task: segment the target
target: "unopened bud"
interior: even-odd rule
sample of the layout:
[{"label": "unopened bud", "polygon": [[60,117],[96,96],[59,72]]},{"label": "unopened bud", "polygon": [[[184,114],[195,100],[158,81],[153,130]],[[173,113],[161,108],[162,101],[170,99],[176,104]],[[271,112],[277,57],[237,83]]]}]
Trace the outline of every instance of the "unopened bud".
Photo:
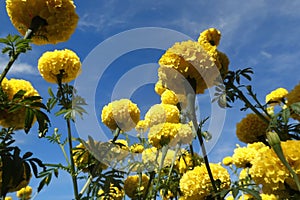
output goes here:
[{"label": "unopened bud", "polygon": [[267,132],[266,134],[268,141],[269,144],[273,147],[276,145],[280,144],[280,139],[277,133],[275,132]]}]

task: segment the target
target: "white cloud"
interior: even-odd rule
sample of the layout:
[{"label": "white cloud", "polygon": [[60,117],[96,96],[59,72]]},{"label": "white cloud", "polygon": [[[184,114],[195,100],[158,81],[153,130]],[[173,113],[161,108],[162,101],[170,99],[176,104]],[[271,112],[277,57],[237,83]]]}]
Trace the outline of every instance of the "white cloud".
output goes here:
[{"label": "white cloud", "polygon": [[[13,64],[13,65],[8,73],[8,75],[37,75],[37,69],[31,65],[29,64],[17,61]],[[3,56],[0,56],[0,68],[1,72],[3,71],[8,62],[8,56],[7,59]]]}]

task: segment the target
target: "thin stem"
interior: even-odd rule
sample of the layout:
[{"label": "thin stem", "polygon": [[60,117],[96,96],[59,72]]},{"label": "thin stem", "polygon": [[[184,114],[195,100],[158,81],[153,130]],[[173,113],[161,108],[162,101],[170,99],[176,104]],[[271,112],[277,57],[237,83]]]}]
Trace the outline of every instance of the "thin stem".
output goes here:
[{"label": "thin stem", "polygon": [[81,198],[83,194],[84,194],[87,189],[93,178],[93,176],[91,175],[89,175],[88,179],[83,187],[80,192],[78,196],[80,197],[78,198]]},{"label": "thin stem", "polygon": [[67,123],[68,134],[68,138],[67,138],[69,146],[69,151],[71,164],[70,168],[71,166],[71,175],[72,179],[73,187],[74,192],[75,200],[79,200],[78,187],[77,182],[77,178],[75,172],[75,166],[73,156],[72,157],[73,151],[72,137],[71,128],[70,119],[66,119]]},{"label": "thin stem", "polygon": [[57,133],[58,129],[56,128],[55,127],[54,132],[55,137],[56,135],[57,141],[62,151],[66,161],[69,166],[70,164],[70,162],[65,150],[63,145],[62,145]]},{"label": "thin stem", "polygon": [[[25,34],[24,39],[30,39],[37,30],[42,26],[47,25],[47,21],[38,16],[37,16],[32,19],[31,24],[26,33]],[[4,78],[7,74],[18,57],[21,53],[22,52],[17,52],[19,53],[13,54],[10,58],[10,59],[3,72],[1,73],[0,78],[0,86]]]}]

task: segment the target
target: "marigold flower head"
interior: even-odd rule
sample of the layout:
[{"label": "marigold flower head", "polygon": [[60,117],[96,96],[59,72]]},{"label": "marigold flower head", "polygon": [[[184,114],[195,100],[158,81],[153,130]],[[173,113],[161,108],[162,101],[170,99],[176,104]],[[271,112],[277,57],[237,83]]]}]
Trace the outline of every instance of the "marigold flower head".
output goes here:
[{"label": "marigold flower head", "polygon": [[[21,90],[26,91],[23,97],[24,98],[34,96],[39,96],[39,94],[29,81],[24,80],[20,79],[12,79],[14,78],[10,79],[11,80],[5,79],[3,80],[1,86],[2,84],[2,89],[4,93],[6,93],[8,100],[12,100],[14,95]],[[16,111],[12,112],[10,112],[6,110],[1,110],[0,113],[0,125],[7,128],[12,127],[16,130],[24,128],[26,112],[25,108],[21,108]],[[35,122],[35,118],[34,121],[32,122]]]},{"label": "marigold flower head", "polygon": [[137,123],[135,128],[138,133],[144,133],[148,130],[150,122],[148,121],[150,120],[141,120]]},{"label": "marigold flower head", "polygon": [[175,163],[174,168],[178,170],[180,174],[184,174],[187,171],[191,169],[195,166],[200,166],[202,162],[202,159],[198,154],[194,153],[193,157],[192,154],[185,150],[184,149],[180,156]]},{"label": "marigold flower head", "polygon": [[261,139],[264,139],[266,133],[267,127],[268,129],[268,124],[263,121],[259,116],[253,113],[250,113],[244,118],[236,125],[236,134],[239,140],[246,143],[251,143],[261,141]]},{"label": "marigold flower head", "polygon": [[158,95],[162,95],[162,94],[167,88],[163,86],[162,82],[163,81],[159,80],[158,81],[155,85],[155,91]]},{"label": "marigold flower head", "polygon": [[58,83],[58,76],[61,76],[61,81],[62,83],[69,82],[75,79],[81,72],[81,64],[80,59],[75,52],[72,51],[68,49],[63,49],[65,50],[57,50],[45,52],[39,59],[38,64],[38,68],[41,75],[47,82],[54,83]]},{"label": "marigold flower head", "polygon": [[[205,165],[200,165],[202,166],[197,166],[192,170],[188,171],[184,174],[180,180],[180,190],[181,190],[183,194],[185,199],[192,200],[199,200],[204,199],[211,194],[212,185],[207,171]],[[230,176],[227,170],[220,165],[211,163],[210,165],[212,172],[213,176],[215,180],[219,179],[221,183],[220,185],[221,189],[229,188],[230,186]]]},{"label": "marigold flower head", "polygon": [[[142,153],[142,160],[146,167],[147,165],[149,169],[147,170],[153,171],[157,169],[161,162],[163,157],[162,158],[162,153],[161,149],[158,149],[154,147],[153,147],[145,149]],[[177,157],[177,154],[176,156],[175,151],[168,149],[168,150],[163,161],[163,166],[161,167],[166,167],[171,165],[175,157]]]},{"label": "marigold flower head", "polygon": [[[286,190],[285,186],[286,184],[290,187],[296,189],[296,186],[289,172],[279,159],[273,149],[270,148],[265,151],[259,153],[253,161],[252,159],[252,166],[249,171],[251,177],[256,184],[263,184],[263,192],[267,194],[275,194],[280,196],[284,195]],[[299,147],[300,141],[289,140],[281,143],[282,149],[287,161],[292,168],[299,177],[300,173],[300,160]]]},{"label": "marigold flower head", "polygon": [[[300,83],[294,87],[287,95],[286,97],[287,99],[287,106],[289,106],[294,103],[300,102]],[[292,114],[291,116],[292,118],[297,120],[300,121],[300,116],[296,114]]]},{"label": "marigold flower head", "polygon": [[112,184],[110,184],[109,193],[107,194],[103,194],[105,193],[101,188],[98,192],[98,195],[102,196],[98,199],[100,200],[122,200],[124,198],[125,194],[124,190],[121,188],[117,187]]},{"label": "marigold flower head", "polygon": [[166,122],[174,123],[178,123],[179,121],[179,111],[177,107],[173,105],[167,104],[157,104],[155,105],[154,105],[149,109],[145,115],[145,120],[149,122],[149,127],[151,127],[158,124]]},{"label": "marigold flower head", "polygon": [[152,126],[149,131],[148,138],[149,143],[153,146],[159,149],[166,145],[168,145],[175,137],[178,133],[178,131],[180,124],[176,123],[172,123],[166,122],[167,123],[163,123]]},{"label": "marigold flower head", "polygon": [[137,144],[133,144],[131,147],[130,145],[130,152],[135,153],[142,153],[144,150],[144,146],[141,144],[135,143]]},{"label": "marigold flower head", "polygon": [[221,36],[221,32],[215,28],[210,28],[208,29],[207,29],[200,33],[200,35],[198,39],[198,42],[201,43],[209,43],[209,45],[214,46],[218,46],[220,41]]},{"label": "marigold flower head", "polygon": [[176,94],[171,90],[168,89],[164,91],[161,95],[161,101],[163,104],[167,104],[176,105],[178,102],[178,98]]},{"label": "marigold flower head", "polygon": [[172,146],[176,146],[178,144],[191,144],[195,136],[194,132],[193,134],[192,126],[190,124],[186,124],[178,123],[176,129],[177,127],[177,133],[173,139],[171,140],[169,145]]},{"label": "marigold flower head", "polygon": [[32,188],[29,186],[27,186],[17,191],[16,196],[21,199],[24,200],[29,200],[31,197],[32,192]]},{"label": "marigold flower head", "polygon": [[267,95],[266,94],[265,102],[268,103],[280,103],[284,97],[285,98],[287,96],[288,92],[285,88],[277,88],[277,89],[272,91],[272,92]]},{"label": "marigold flower head", "polygon": [[228,156],[224,158],[223,157],[222,163],[226,166],[228,166],[232,164],[233,162],[233,161],[232,157]]},{"label": "marigold flower head", "polygon": [[255,159],[259,154],[259,152],[263,152],[269,148],[266,146],[261,142],[255,142],[257,143],[248,144],[247,147],[240,147],[238,146],[234,151],[234,153],[232,157],[233,163],[235,165],[239,168],[243,168],[250,167],[251,165],[251,161]]},{"label": "marigold flower head", "polygon": [[29,28],[33,30],[32,26],[36,26],[35,22],[38,20],[42,22],[42,24],[34,33],[32,39],[33,43],[40,45],[43,44],[55,44],[61,42],[67,41],[75,30],[79,18],[75,11],[75,6],[73,0],[6,0],[6,8],[8,15],[11,19],[12,23],[23,36]]},{"label": "marigold flower head", "polygon": [[121,129],[123,131],[129,131],[136,126],[140,119],[140,111],[136,104],[135,104],[128,99],[122,99],[111,102],[107,105],[103,107],[101,117],[103,123],[109,128],[113,130],[117,129],[117,127]]},{"label": "marigold flower head", "polygon": [[142,173],[141,177],[138,175],[128,176],[125,181],[124,184],[124,186],[125,194],[129,197],[134,199],[138,197],[138,193],[139,194],[142,196],[145,194],[147,186],[149,181],[149,177],[147,175],[143,174]]},{"label": "marigold flower head", "polygon": [[190,83],[186,80],[194,80],[196,83],[196,94],[203,93],[205,89],[214,85],[219,73],[211,56],[209,56],[199,43],[190,40],[179,43],[175,43],[171,48],[169,48],[166,52],[159,60],[160,67],[158,71],[159,80],[161,80],[164,86],[172,90],[176,93],[183,93],[185,90],[185,86]]}]

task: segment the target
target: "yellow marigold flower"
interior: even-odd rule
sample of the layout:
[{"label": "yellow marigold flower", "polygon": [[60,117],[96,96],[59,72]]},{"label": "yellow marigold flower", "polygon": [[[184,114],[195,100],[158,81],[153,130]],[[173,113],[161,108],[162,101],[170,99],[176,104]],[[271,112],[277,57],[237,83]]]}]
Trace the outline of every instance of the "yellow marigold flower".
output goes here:
[{"label": "yellow marigold flower", "polygon": [[170,123],[166,122],[168,123],[163,123],[156,125],[152,126],[149,131],[148,138],[149,143],[155,147],[159,149],[166,145],[167,145],[174,139],[178,132],[178,126],[181,124]]},{"label": "yellow marigold flower", "polygon": [[47,82],[53,83],[57,83],[58,81],[58,75],[61,75],[61,79],[62,83],[69,82],[75,79],[81,72],[81,64],[80,59],[75,52],[72,51],[68,49],[63,49],[65,50],[57,50],[45,52],[39,59],[38,64],[38,68],[41,75]]},{"label": "yellow marigold flower", "polygon": [[[293,90],[292,90],[288,93],[286,97],[287,99],[287,106],[289,106],[294,103],[300,102],[300,83],[294,87]],[[297,120],[300,121],[300,116],[296,114],[292,114],[291,116],[292,118]]]},{"label": "yellow marigold flower", "polygon": [[272,91],[272,92],[267,95],[266,94],[265,102],[268,103],[279,103],[281,102],[283,98],[285,98],[288,93],[288,91],[284,88],[277,88],[277,89]]},{"label": "yellow marigold flower", "polygon": [[167,88],[163,86],[162,82],[160,79],[155,85],[155,91],[158,95],[162,95],[162,94]]},{"label": "yellow marigold flower", "polygon": [[108,166],[102,163],[98,163],[100,162],[92,155],[90,153],[82,143],[81,143],[75,147],[72,151],[75,165],[76,166],[84,172],[88,172],[89,171],[89,167],[96,164],[99,168],[99,170],[103,170],[108,168]]},{"label": "yellow marigold flower", "polygon": [[32,192],[32,188],[29,186],[27,186],[17,191],[16,196],[21,199],[24,200],[29,200],[31,197]]},{"label": "yellow marigold flower", "polygon": [[111,149],[112,158],[118,160],[123,160],[128,154],[130,150],[128,146],[128,142],[125,140],[121,139],[117,139],[114,144],[116,145],[112,148]]},{"label": "yellow marigold flower", "polygon": [[[4,79],[2,83],[2,90],[7,94],[8,100],[12,100],[14,95],[21,90],[26,91],[26,93],[24,94],[23,98],[34,96],[39,96],[39,94],[35,89],[30,82],[25,80],[19,79],[9,79],[11,80]],[[12,126],[15,130],[22,129],[24,128],[25,120],[25,108],[22,108],[18,110],[13,112],[9,112],[6,110],[1,110],[0,113],[0,125],[7,128]]]},{"label": "yellow marigold flower", "polygon": [[228,71],[229,61],[229,60],[225,53],[221,52],[217,49],[218,44],[219,46],[219,40],[220,42],[221,35],[220,31],[214,28],[209,28],[201,33],[198,39],[199,44],[203,47],[206,52],[211,56],[214,62],[220,71],[222,77],[224,78]]},{"label": "yellow marigold flower", "polygon": [[239,174],[239,180],[242,181],[243,181],[249,177],[249,172],[248,174],[249,168],[245,168],[241,170]]},{"label": "yellow marigold flower", "polygon": [[75,6],[72,0],[10,0],[6,0],[6,8],[8,15],[11,19],[12,23],[23,36],[29,28],[32,29],[31,25],[36,26],[36,21],[41,21],[42,25],[37,29],[32,38],[33,43],[40,45],[43,44],[55,44],[61,42],[67,41],[75,30],[79,18],[75,11]]},{"label": "yellow marigold flower", "polygon": [[[272,149],[267,149],[266,151],[260,152],[252,162],[252,166],[249,171],[252,178],[256,184],[263,184],[263,192],[269,194],[283,195],[285,190],[285,184],[287,184],[291,187],[296,189],[296,185],[292,180],[292,178],[289,172],[279,159],[275,153]],[[300,141],[289,140],[281,143],[282,148],[287,161],[292,168],[299,177],[300,173],[300,162],[299,147]]]},{"label": "yellow marigold flower", "polygon": [[265,138],[267,127],[268,129],[268,124],[263,121],[259,116],[253,113],[250,113],[244,118],[236,125],[236,134],[239,140],[243,142],[248,143],[258,142]]},{"label": "yellow marigold flower", "polygon": [[176,106],[168,104],[156,104],[149,109],[145,115],[145,120],[149,122],[149,126],[151,127],[158,124],[166,122],[174,123],[178,123],[179,121],[179,114],[180,114],[178,109]]},{"label": "yellow marigold flower", "polygon": [[137,144],[133,144],[131,147],[130,145],[130,152],[135,153],[142,153],[144,150],[144,146],[141,144],[135,143]]},{"label": "yellow marigold flower", "polygon": [[175,196],[169,189],[164,195],[164,191],[162,190],[160,190],[160,195],[162,199],[163,200],[167,200],[175,198],[176,194]]},{"label": "yellow marigold flower", "polygon": [[124,186],[125,194],[129,197],[133,199],[137,198],[139,194],[143,196],[145,194],[147,186],[149,181],[149,177],[147,175],[143,174],[142,173],[141,177],[138,175],[128,176],[125,181],[124,184]]},{"label": "yellow marigold flower", "polygon": [[170,141],[169,145],[172,146],[176,146],[178,144],[191,144],[195,136],[195,134],[193,132],[192,128],[190,124],[184,124],[178,123],[176,129],[177,127],[177,133],[174,138]]},{"label": "yellow marigold flower", "polygon": [[9,196],[7,198],[6,196],[4,200],[13,200],[13,198]]},{"label": "yellow marigold flower", "polygon": [[[142,153],[142,160],[145,165],[150,164],[152,168],[151,170],[153,170],[153,168],[158,168],[159,164],[161,163],[162,157],[162,152],[156,148],[154,147],[153,147],[145,149]],[[161,167],[166,167],[171,165],[173,160],[174,160],[174,157],[176,157],[175,151],[169,149],[167,152],[163,162],[163,166]]]},{"label": "yellow marigold flower", "polygon": [[215,28],[210,28],[208,29],[207,29],[201,33],[198,39],[198,42],[202,44],[207,43],[212,46],[218,46],[220,41],[221,36],[221,32]]},{"label": "yellow marigold flower", "polygon": [[226,200],[234,200],[234,197],[233,196],[230,196],[226,197]]},{"label": "yellow marigold flower", "polygon": [[107,194],[103,194],[105,193],[101,188],[98,192],[99,197],[100,195],[102,196],[98,199],[101,200],[122,200],[124,198],[125,194],[124,190],[115,186],[112,184],[110,184],[109,193]]},{"label": "yellow marigold flower", "polygon": [[232,157],[228,156],[224,158],[223,157],[222,163],[226,166],[228,166],[232,164],[233,162],[233,161]]},{"label": "yellow marigold flower", "polygon": [[150,122],[148,121],[150,120],[140,120],[137,124],[135,128],[138,133],[144,133],[148,130]]},{"label": "yellow marigold flower", "polygon": [[239,168],[243,168],[250,167],[251,165],[251,161],[255,159],[259,154],[261,152],[263,152],[270,148],[266,146],[261,142],[255,142],[257,143],[248,144],[247,147],[239,147],[234,150],[234,153],[232,157],[233,161],[233,164],[237,166]]},{"label": "yellow marigold flower", "polygon": [[[197,166],[192,170],[188,171],[184,174],[180,180],[180,189],[182,192],[185,198],[189,200],[199,200],[204,199],[211,194],[212,185],[208,174],[205,165],[200,165],[202,166]],[[229,188],[230,186],[230,176],[227,170],[220,165],[211,163],[210,165],[214,179],[219,181],[220,179],[221,183],[220,185],[221,189]]]},{"label": "yellow marigold flower", "polygon": [[176,105],[178,102],[178,98],[176,94],[171,90],[168,89],[164,91],[161,95],[161,101],[163,104],[167,104]]},{"label": "yellow marigold flower", "polygon": [[203,93],[205,89],[214,85],[215,81],[219,74],[216,69],[214,61],[212,57],[208,55],[198,42],[188,40],[180,43],[176,43],[170,48],[166,52],[159,60],[160,67],[158,71],[159,80],[161,80],[164,86],[172,90],[176,93],[180,93],[184,92],[185,88],[183,84],[188,84],[185,79],[194,79],[196,82],[196,94]]},{"label": "yellow marigold flower", "polygon": [[191,169],[195,166],[197,166],[201,165],[202,161],[201,157],[197,154],[195,152],[193,157],[188,151],[184,150],[183,151],[181,155],[177,160],[175,163],[174,168],[178,170],[181,173],[179,174],[183,174],[190,169]]},{"label": "yellow marigold flower", "polygon": [[121,129],[123,131],[129,131],[136,126],[140,119],[140,111],[136,104],[135,104],[128,99],[120,99],[122,100],[117,100],[112,102],[105,106],[102,110],[101,118],[103,123],[109,128],[113,130],[117,129],[117,127]]},{"label": "yellow marigold flower", "polygon": [[242,194],[244,195],[240,196],[238,200],[253,200],[254,197],[252,195],[248,194]]}]

